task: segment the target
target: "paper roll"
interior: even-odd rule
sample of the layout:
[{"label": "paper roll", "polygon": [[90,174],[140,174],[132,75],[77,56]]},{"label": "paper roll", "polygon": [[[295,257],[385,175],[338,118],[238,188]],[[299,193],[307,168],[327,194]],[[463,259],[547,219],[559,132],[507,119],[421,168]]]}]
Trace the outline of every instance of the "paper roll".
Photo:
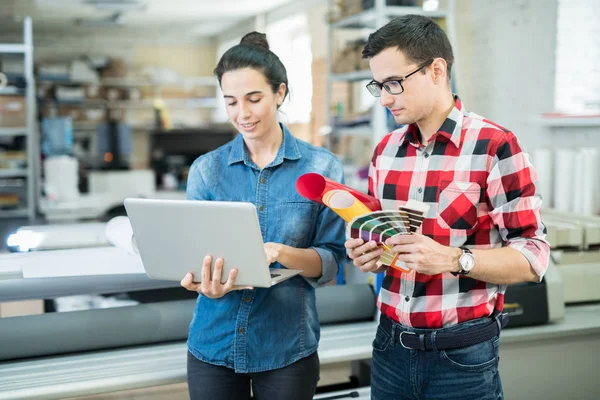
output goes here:
[{"label": "paper roll", "polygon": [[373,197],[342,184],[322,176],[322,175],[315,173],[308,173],[299,177],[296,183],[297,192],[302,196],[308,199],[325,205],[323,201],[323,196],[328,192],[332,190],[342,190],[348,192],[372,211],[382,210],[381,209],[380,201]]},{"label": "paper roll", "polygon": [[576,212],[581,214],[592,215],[597,212],[598,180],[595,175],[599,168],[598,150],[594,148],[584,148],[579,151],[576,164],[579,168],[576,172],[576,179],[577,185],[575,192],[578,196],[577,207]]},{"label": "paper roll", "polygon": [[43,163],[45,180],[44,187],[48,198],[59,201],[67,201],[79,198],[78,179],[78,161],[74,158],[69,156],[64,155],[46,158]]},{"label": "paper roll", "polygon": [[553,153],[551,149],[541,148],[533,151],[532,153],[533,165],[538,174],[539,180],[539,189],[543,202],[542,204],[544,208],[549,208],[553,207]]},{"label": "paper roll", "polygon": [[128,217],[123,216],[119,216],[110,220],[106,225],[105,233],[108,241],[114,246],[122,249],[133,255],[139,255],[137,247],[134,240],[132,228]]},{"label": "paper roll", "polygon": [[573,176],[575,172],[575,163],[576,151],[572,149],[559,149],[555,151],[554,178],[554,199],[554,208],[560,211],[567,212],[572,212],[575,204],[573,197],[575,186],[573,180]]},{"label": "paper roll", "polygon": [[349,222],[356,217],[369,213],[371,210],[347,191],[343,190],[330,190],[323,195],[323,203],[347,222]]}]

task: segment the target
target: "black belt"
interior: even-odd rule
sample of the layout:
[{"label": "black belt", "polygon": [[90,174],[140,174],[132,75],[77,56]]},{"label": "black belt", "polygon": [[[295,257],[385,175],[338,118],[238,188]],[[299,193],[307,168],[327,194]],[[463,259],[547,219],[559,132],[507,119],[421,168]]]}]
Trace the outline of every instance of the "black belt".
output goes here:
[{"label": "black belt", "polygon": [[[507,325],[509,318],[507,314],[502,314],[496,317],[491,317],[490,322],[485,324],[476,325],[457,332],[451,332],[437,331],[435,337],[435,348],[439,350],[460,348],[469,346],[484,342],[493,338],[499,334],[501,329]],[[404,347],[408,349],[423,350],[433,350],[432,339],[432,333],[419,333],[408,331],[404,331],[399,329],[394,331],[394,341],[399,343]],[[380,320],[380,326],[389,332],[392,332],[392,322],[390,318],[382,314]]]}]

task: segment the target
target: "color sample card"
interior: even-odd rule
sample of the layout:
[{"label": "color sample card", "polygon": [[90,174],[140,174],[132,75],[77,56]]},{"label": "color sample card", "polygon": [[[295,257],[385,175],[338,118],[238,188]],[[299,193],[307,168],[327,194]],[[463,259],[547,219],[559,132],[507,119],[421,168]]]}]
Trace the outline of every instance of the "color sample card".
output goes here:
[{"label": "color sample card", "polygon": [[365,214],[354,218],[347,223],[346,234],[346,238],[360,238],[367,242],[373,240],[379,244],[384,250],[378,261],[381,264],[390,266],[404,272],[411,272],[403,263],[397,260],[397,254],[393,253],[389,247],[384,244],[387,239],[393,236],[401,234],[411,234],[417,232],[421,225],[429,208],[427,204],[411,200],[407,204],[398,210],[376,211]]}]

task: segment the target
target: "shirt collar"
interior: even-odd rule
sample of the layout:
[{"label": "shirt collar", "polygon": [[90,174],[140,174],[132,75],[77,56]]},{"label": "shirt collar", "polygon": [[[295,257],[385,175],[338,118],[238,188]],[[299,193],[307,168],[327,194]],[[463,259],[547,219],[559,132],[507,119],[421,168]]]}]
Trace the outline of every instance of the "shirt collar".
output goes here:
[{"label": "shirt collar", "polygon": [[[274,160],[268,166],[273,166],[281,164],[284,158],[290,160],[295,160],[301,157],[296,138],[292,135],[285,125],[280,124],[283,132],[283,141]],[[251,158],[248,150],[243,139],[243,134],[238,134],[233,140],[228,160],[228,164],[231,165],[238,162],[243,162],[247,165],[255,165]]]},{"label": "shirt collar", "polygon": [[[454,96],[455,102],[454,106],[434,137],[438,135],[450,141],[458,148],[461,142],[462,128],[464,113],[464,107],[461,101],[457,95]],[[404,136],[399,138],[399,142],[403,144],[408,142],[417,146],[420,144],[418,137],[419,130],[417,124],[410,124],[404,132]]]}]

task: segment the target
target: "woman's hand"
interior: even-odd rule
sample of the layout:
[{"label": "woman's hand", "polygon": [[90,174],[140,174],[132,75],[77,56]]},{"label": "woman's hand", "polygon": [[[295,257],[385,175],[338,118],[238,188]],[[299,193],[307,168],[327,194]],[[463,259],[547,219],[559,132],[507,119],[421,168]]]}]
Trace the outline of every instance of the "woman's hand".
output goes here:
[{"label": "woman's hand", "polygon": [[345,245],[349,258],[353,260],[353,264],[363,272],[367,272],[378,273],[386,270],[387,266],[379,264],[378,263],[379,258],[383,252],[382,248],[378,246],[374,240],[365,243],[363,239],[357,238],[346,240]]},{"label": "woman's hand", "polygon": [[281,254],[283,245],[279,243],[269,242],[268,242],[264,244],[264,250],[266,254],[268,263],[270,264],[274,262],[277,262]]},{"label": "woman's hand", "polygon": [[246,286],[235,286],[234,284],[238,272],[237,269],[232,269],[227,280],[224,284],[221,283],[222,273],[224,262],[223,258],[217,258],[215,262],[215,267],[213,275],[211,280],[211,274],[212,256],[208,255],[204,258],[201,274],[202,279],[200,283],[193,283],[193,275],[191,272],[186,275],[181,282],[181,286],[190,291],[196,291],[210,298],[216,299],[221,297],[233,290],[252,289],[254,287]]}]

